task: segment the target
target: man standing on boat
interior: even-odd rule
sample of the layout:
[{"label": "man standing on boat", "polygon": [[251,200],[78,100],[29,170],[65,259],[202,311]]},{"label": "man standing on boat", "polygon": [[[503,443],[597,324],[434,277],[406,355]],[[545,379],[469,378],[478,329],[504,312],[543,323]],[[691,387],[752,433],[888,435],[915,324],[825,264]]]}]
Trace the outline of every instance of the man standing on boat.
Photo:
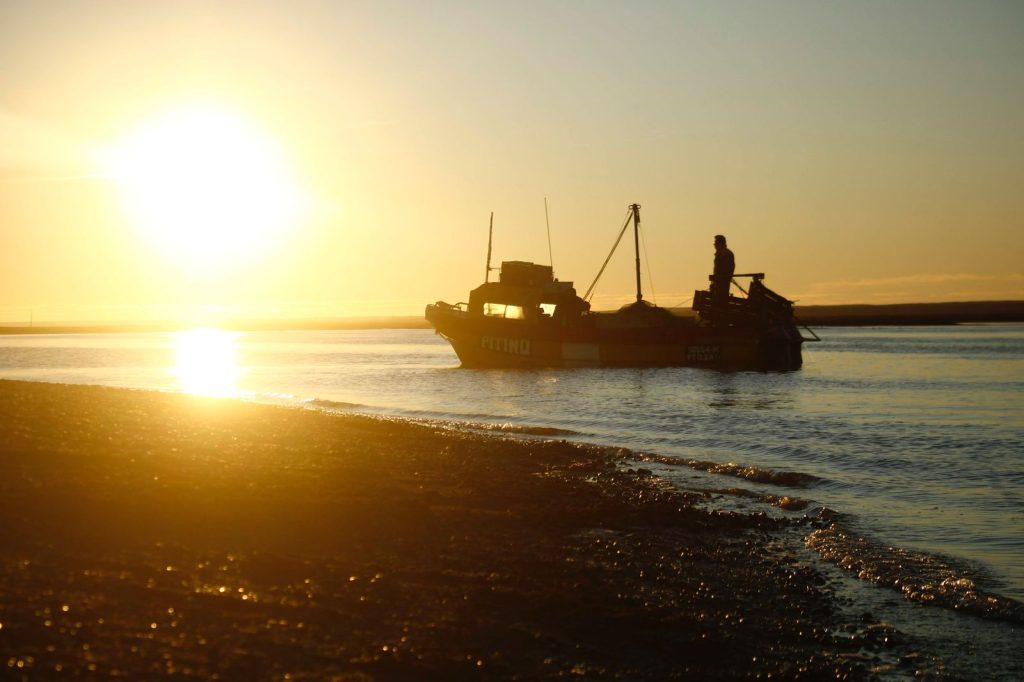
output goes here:
[{"label": "man standing on boat", "polygon": [[714,238],[715,254],[713,276],[711,287],[712,305],[717,308],[727,306],[729,294],[731,282],[735,269],[735,262],[734,255],[727,245],[725,236],[717,234]]}]

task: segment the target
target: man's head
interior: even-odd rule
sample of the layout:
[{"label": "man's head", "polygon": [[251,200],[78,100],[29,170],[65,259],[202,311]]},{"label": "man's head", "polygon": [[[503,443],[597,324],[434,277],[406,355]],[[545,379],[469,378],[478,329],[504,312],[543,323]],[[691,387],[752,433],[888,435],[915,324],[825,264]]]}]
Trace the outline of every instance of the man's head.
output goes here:
[{"label": "man's head", "polygon": [[725,236],[721,235],[715,235],[714,240],[714,244],[716,248],[726,248],[726,240]]}]

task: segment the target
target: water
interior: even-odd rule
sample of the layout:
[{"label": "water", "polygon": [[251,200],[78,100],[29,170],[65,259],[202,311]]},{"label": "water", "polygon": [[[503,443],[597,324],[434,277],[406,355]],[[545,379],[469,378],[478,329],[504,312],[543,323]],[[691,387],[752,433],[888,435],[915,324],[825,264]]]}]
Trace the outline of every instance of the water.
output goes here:
[{"label": "water", "polygon": [[[819,330],[825,343],[805,346],[805,368],[793,373],[723,373],[694,369],[462,370],[448,344],[428,330],[316,331],[238,333],[216,332],[0,336],[0,377],[7,378],[205,393],[336,410],[496,426],[510,432],[545,433],[667,456],[803,473],[820,480],[798,491],[718,475],[719,487],[742,486],[764,493],[797,495],[842,514],[844,528],[903,551],[921,552],[963,568],[990,593],[1024,599],[1024,324],[918,328],[838,328]],[[668,468],[666,475],[692,482],[692,470]]]}]

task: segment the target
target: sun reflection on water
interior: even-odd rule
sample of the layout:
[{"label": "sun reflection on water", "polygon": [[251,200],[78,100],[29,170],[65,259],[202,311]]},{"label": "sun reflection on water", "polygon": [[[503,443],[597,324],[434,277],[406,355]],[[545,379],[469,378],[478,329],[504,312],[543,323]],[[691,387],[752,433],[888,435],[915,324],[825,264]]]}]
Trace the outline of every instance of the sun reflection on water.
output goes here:
[{"label": "sun reflection on water", "polygon": [[170,372],[174,375],[181,390],[192,394],[221,397],[239,396],[238,380],[244,372],[238,361],[237,341],[241,334],[210,328],[199,328],[172,334],[175,360]]}]

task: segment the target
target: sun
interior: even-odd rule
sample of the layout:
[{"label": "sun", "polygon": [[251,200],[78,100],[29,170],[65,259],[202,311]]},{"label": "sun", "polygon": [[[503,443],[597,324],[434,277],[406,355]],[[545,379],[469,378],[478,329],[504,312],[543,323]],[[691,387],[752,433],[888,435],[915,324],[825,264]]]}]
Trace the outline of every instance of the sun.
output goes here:
[{"label": "sun", "polygon": [[222,271],[267,255],[287,231],[299,221],[305,208],[305,200],[279,149],[268,136],[237,113],[226,108],[207,105],[194,105],[170,110],[139,124],[106,150],[102,160],[107,175],[116,183],[130,218],[146,233],[159,253],[174,264],[193,272]]},{"label": "sun", "polygon": [[208,328],[199,328],[172,334],[175,361],[169,372],[177,379],[178,387],[186,393],[216,397],[234,397],[240,395],[239,380],[245,370],[238,362],[238,340],[241,334]]}]

